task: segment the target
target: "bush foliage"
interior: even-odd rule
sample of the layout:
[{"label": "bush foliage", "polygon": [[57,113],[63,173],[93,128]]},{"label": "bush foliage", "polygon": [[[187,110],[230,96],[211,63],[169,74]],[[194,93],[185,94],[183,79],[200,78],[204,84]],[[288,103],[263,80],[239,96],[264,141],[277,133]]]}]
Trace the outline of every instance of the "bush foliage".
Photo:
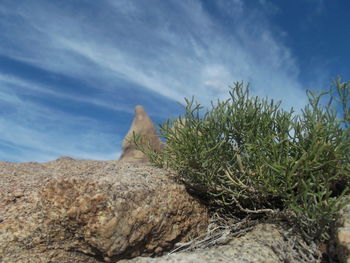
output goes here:
[{"label": "bush foliage", "polygon": [[248,84],[236,83],[230,90],[230,98],[225,101],[218,101],[208,110],[192,100],[186,100],[185,114],[177,119],[170,119],[160,126],[160,135],[166,142],[163,152],[158,153],[141,144],[138,136],[134,137],[135,142],[142,151],[146,153],[154,165],[173,169],[187,186],[199,194],[204,195],[218,205],[230,206],[239,213],[275,213],[279,211],[287,212],[291,220],[297,224],[306,238],[310,240],[327,240],[329,236],[329,228],[336,217],[336,212],[346,204],[342,197],[348,192],[350,173],[350,111],[349,107],[350,95],[350,82],[344,82],[338,77],[329,91],[318,94],[307,90],[309,103],[298,115],[292,110],[288,111],[281,109],[281,103],[250,96]]}]

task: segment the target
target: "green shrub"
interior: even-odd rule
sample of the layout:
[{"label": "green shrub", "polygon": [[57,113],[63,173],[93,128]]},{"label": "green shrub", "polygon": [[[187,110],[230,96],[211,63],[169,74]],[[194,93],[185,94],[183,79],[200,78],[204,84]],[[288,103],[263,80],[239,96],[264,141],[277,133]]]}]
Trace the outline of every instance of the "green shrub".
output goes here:
[{"label": "green shrub", "polygon": [[[165,140],[166,146],[161,153],[154,152],[148,147],[142,147],[135,136],[135,142],[156,166],[171,168],[186,185],[200,195],[204,195],[218,205],[230,206],[239,213],[275,213],[279,211],[287,211],[293,221],[297,223],[305,237],[311,240],[328,240],[328,231],[331,224],[335,219],[336,213],[345,203],[341,197],[348,192],[350,172],[350,112],[349,108],[350,92],[350,82],[343,82],[338,78],[331,89],[318,95],[307,90],[309,103],[298,116],[293,110],[285,111],[280,107],[280,103],[249,96],[249,87],[241,83],[235,83],[230,92],[230,99],[211,104],[211,109],[207,110],[193,100],[186,100],[185,114],[177,119],[170,119],[160,127],[160,136]],[[328,99],[328,103],[321,104],[321,99]]]}]

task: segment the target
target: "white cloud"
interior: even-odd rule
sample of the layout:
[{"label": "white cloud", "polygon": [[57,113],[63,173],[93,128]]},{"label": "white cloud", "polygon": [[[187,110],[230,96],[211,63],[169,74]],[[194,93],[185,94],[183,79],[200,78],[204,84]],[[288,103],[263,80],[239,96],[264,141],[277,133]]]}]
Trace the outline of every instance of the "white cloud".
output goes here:
[{"label": "white cloud", "polygon": [[[43,161],[48,161],[56,158],[60,156],[69,155],[77,158],[96,159],[100,160],[107,159],[117,159],[120,153],[117,136],[106,133],[96,131],[88,127],[93,127],[91,119],[89,125],[77,125],[81,130],[75,129],[73,125],[78,121],[76,118],[64,118],[53,115],[47,115],[46,120],[44,114],[49,114],[53,112],[45,112],[41,109],[34,115],[35,109],[29,109],[32,113],[31,120],[26,120],[26,116],[21,112],[17,112],[13,119],[0,117],[1,140],[0,144],[5,144],[8,148],[12,148],[16,155],[12,153],[13,159],[11,157],[11,153],[7,152],[5,153],[0,151],[0,160]],[[40,127],[33,127],[32,123],[35,123],[38,118],[44,119],[47,124]],[[85,123],[88,121],[85,118]]]},{"label": "white cloud", "polygon": [[[156,1],[153,8],[143,9],[142,3],[137,6],[127,1],[112,2],[112,8],[102,3],[96,12],[106,12],[106,18],[97,17],[94,21],[88,21],[88,16],[81,15],[75,20],[57,6],[45,3],[43,8],[33,8],[21,9],[18,14],[39,33],[35,38],[43,40],[42,47],[31,59],[41,67],[69,74],[85,75],[89,78],[95,74],[100,76],[102,81],[112,81],[119,76],[168,97],[181,101],[184,96],[196,95],[207,104],[212,98],[212,94],[221,88],[206,84],[218,82],[209,75],[202,74],[207,68],[220,67],[222,71],[217,78],[224,77],[219,84],[241,80],[251,80],[255,88],[264,90],[265,95],[276,97],[275,90],[282,89],[297,93],[300,99],[301,86],[298,82],[297,67],[288,49],[271,35],[268,24],[257,20],[261,16],[248,15],[241,0],[233,2],[231,10],[236,10],[235,15],[242,13],[242,23],[232,26],[231,32],[220,32],[222,26],[211,19],[198,1],[192,1],[186,5],[177,2],[178,16],[170,14],[164,5]],[[290,101],[294,98],[286,97],[287,105],[301,105],[300,100]],[[151,21],[142,21],[149,16]],[[130,24],[121,24],[126,20]],[[107,28],[101,27],[103,22]],[[281,88],[280,83],[285,83]],[[32,39],[32,43],[38,43]]]},{"label": "white cloud", "polygon": [[7,92],[0,92],[0,100],[6,100],[15,104],[20,102],[18,98],[13,91],[8,91],[11,89],[17,89],[17,93],[21,89],[37,94],[42,93],[46,96],[50,96],[61,99],[72,101],[76,103],[82,102],[113,110],[128,113],[133,115],[133,110],[122,105],[119,105],[115,103],[112,104],[101,99],[97,99],[93,97],[89,96],[79,95],[81,96],[67,94],[67,92],[63,92],[52,90],[50,86],[46,86],[27,80],[23,80],[17,77],[6,74],[0,74],[0,86],[4,91],[7,87]]},{"label": "white cloud", "polygon": [[16,95],[16,91],[20,94],[18,87],[35,90],[33,92],[45,92],[51,95],[61,98],[66,98],[64,94],[52,92],[48,89],[39,86],[34,83],[28,83],[17,78],[0,74],[0,106],[4,111],[0,116],[0,128],[1,132],[0,145],[10,150],[4,151],[0,151],[0,160],[43,161],[48,161],[64,155],[74,156],[76,158],[96,159],[100,160],[107,159],[116,159],[119,155],[120,144],[118,143],[121,139],[118,135],[105,132],[98,127],[102,127],[108,128],[110,124],[97,120],[86,117],[78,116],[63,112],[44,105],[39,105],[28,100],[24,100],[19,96]]},{"label": "white cloud", "polygon": [[[3,19],[0,24],[1,35],[0,55],[25,62],[55,73],[80,79],[106,94],[119,92],[116,83],[122,80],[177,101],[183,102],[183,98],[195,95],[198,101],[207,105],[212,100],[228,97],[227,86],[236,81],[251,81],[254,95],[267,96],[277,99],[283,99],[285,106],[299,108],[306,103],[305,94],[298,79],[298,67],[289,49],[273,33],[263,13],[258,10],[248,10],[243,1],[218,1],[218,7],[227,20],[219,20],[210,15],[200,1],[160,1],[132,2],[128,0],[87,2],[79,8],[73,8],[69,2],[39,1],[27,1],[20,4],[5,0],[0,6]],[[37,126],[42,122],[43,114],[53,114],[57,120],[62,120],[60,114],[49,108],[43,109],[32,103],[26,111],[29,116],[17,111],[17,118],[11,122],[7,116],[0,118],[1,128],[16,127],[19,132],[12,133],[15,129],[11,129],[5,134],[6,140],[14,142],[18,136],[17,143],[56,154],[70,153],[79,156],[87,155],[97,157],[92,152],[99,144],[107,145],[110,139],[108,135],[100,135],[92,131],[86,140],[86,148],[82,150],[70,136],[59,136],[58,132],[46,135],[37,127],[24,126],[18,122],[24,119],[34,119]],[[4,74],[0,73],[0,80],[2,100],[15,105],[21,105],[16,91],[10,92],[11,85],[18,90],[23,89],[34,94],[41,94],[69,101],[83,102],[118,111],[133,112],[131,107],[87,95],[71,95],[37,83]],[[77,121],[74,116],[65,116],[65,120],[62,124],[73,130],[73,122]],[[50,147],[46,146],[56,140],[55,136],[61,138],[60,142]],[[88,148],[88,142],[99,139],[95,144]],[[134,89],[130,88],[130,93],[137,95]]]}]

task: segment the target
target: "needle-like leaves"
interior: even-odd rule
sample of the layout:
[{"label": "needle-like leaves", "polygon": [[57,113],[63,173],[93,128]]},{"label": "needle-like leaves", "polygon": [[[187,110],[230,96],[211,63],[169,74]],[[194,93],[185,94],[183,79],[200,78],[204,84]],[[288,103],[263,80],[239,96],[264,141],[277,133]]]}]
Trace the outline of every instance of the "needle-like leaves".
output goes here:
[{"label": "needle-like leaves", "polygon": [[[309,102],[300,115],[281,109],[280,103],[249,96],[249,88],[242,83],[236,83],[231,87],[229,100],[212,104],[212,109],[206,110],[193,100],[186,100],[185,114],[177,119],[169,120],[160,127],[160,135],[166,142],[163,152],[158,153],[140,144],[135,136],[135,142],[149,157],[152,162],[158,166],[171,168],[188,187],[212,200],[215,204],[230,206],[239,213],[271,213],[288,210],[294,217],[290,219],[296,223],[306,238],[316,240],[326,240],[329,236],[329,228],[336,218],[336,214],[345,204],[342,198],[348,191],[350,184],[350,112],[349,108],[350,98],[350,82],[343,82],[338,78],[331,89],[318,95],[314,92],[307,91]],[[323,106],[321,101],[328,98],[328,102]]]}]

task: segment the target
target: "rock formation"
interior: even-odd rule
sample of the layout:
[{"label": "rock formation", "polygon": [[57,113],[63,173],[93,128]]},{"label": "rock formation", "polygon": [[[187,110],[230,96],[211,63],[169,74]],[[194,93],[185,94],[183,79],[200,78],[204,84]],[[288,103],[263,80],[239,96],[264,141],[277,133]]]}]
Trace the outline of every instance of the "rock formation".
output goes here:
[{"label": "rock formation", "polygon": [[172,248],[176,242],[185,242],[206,230],[208,223],[207,209],[187,193],[184,186],[175,182],[167,172],[144,164],[133,164],[114,161],[90,161],[63,158],[45,164],[30,163],[16,164],[0,162],[0,262],[112,262],[141,255],[150,256]]},{"label": "rock formation", "polygon": [[137,149],[133,141],[133,134],[140,135],[142,136],[142,140],[146,145],[148,142],[152,149],[159,152],[162,148],[162,144],[156,132],[156,130],[152,121],[147,114],[142,106],[139,105],[135,107],[135,115],[131,126],[127,134],[124,139],[123,146],[122,145],[123,150],[122,154],[119,160],[123,161],[132,162],[148,162],[147,158],[141,151]]},{"label": "rock formation", "polygon": [[[0,262],[7,263],[65,262],[84,263],[110,262],[133,263],[196,263],[204,262],[243,263],[248,262],[263,263],[297,262],[302,263],[321,262],[320,248],[309,246],[283,222],[254,222],[245,226],[241,220],[232,228],[224,228],[224,234],[212,239],[213,235],[212,228],[221,231],[222,227],[213,224],[212,215],[208,215],[207,208],[194,197],[188,194],[184,186],[176,181],[172,174],[144,163],[147,159],[130,140],[134,132],[146,138],[155,151],[160,151],[162,147],[152,122],[140,105],[135,110],[135,118],[123,144],[123,153],[120,160],[127,162],[77,160],[67,157],[46,163],[17,163],[0,162]],[[339,262],[350,262],[350,204],[341,210],[338,225],[334,228],[333,251],[338,254]],[[181,247],[185,244],[199,244],[169,255],[165,254],[175,248]],[[210,239],[210,246],[202,246]]]}]

